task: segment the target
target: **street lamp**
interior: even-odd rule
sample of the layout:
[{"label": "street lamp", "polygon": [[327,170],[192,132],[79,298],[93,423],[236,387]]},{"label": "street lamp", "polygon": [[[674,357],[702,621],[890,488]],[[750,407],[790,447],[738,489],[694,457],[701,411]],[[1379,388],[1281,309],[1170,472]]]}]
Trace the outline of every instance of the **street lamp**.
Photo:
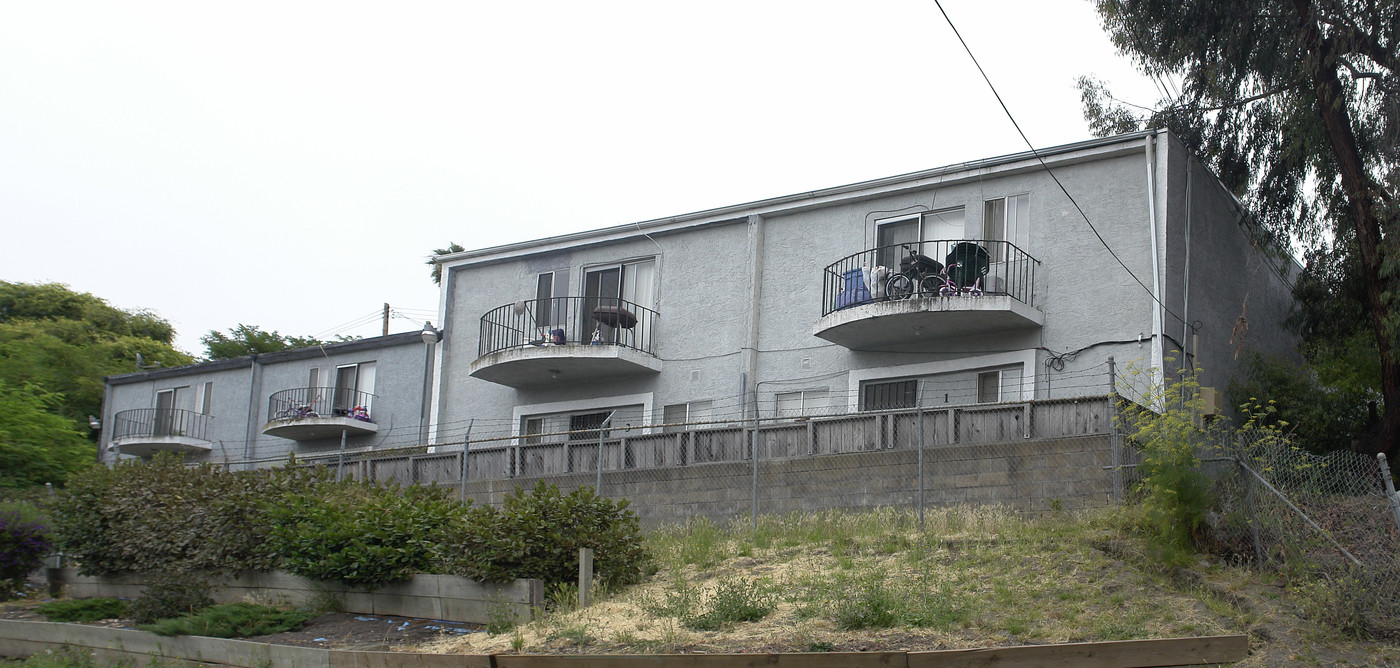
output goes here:
[{"label": "street lamp", "polygon": [[424,326],[420,334],[425,346],[425,355],[423,393],[420,409],[420,417],[419,440],[421,444],[427,445],[428,410],[431,394],[432,385],[431,374],[433,346],[443,339],[443,331],[434,328],[429,320]]}]

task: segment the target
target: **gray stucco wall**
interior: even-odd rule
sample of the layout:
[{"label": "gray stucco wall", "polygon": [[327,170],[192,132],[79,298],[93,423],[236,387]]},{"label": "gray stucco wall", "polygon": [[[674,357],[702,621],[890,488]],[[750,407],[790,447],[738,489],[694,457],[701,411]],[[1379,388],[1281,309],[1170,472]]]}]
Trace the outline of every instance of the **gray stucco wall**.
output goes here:
[{"label": "gray stucco wall", "polygon": [[338,365],[375,362],[375,376],[371,417],[380,430],[376,434],[348,437],[347,448],[387,448],[420,444],[419,423],[424,399],[425,345],[415,332],[292,351],[264,354],[253,357],[108,377],[104,406],[103,461],[112,462],[117,457],[109,451],[115,414],[124,410],[154,408],[156,391],[182,387],[176,407],[195,411],[196,387],[212,381],[208,429],[209,452],[188,455],[187,459],[194,462],[229,463],[252,461],[270,462],[284,460],[290,452],[304,458],[339,450],[339,438],[301,442],[260,433],[268,418],[269,396],[281,390],[307,387],[311,367],[320,369],[320,386],[334,386],[335,370]]},{"label": "gray stucco wall", "polygon": [[[1120,368],[1152,365],[1155,351],[1178,347],[1153,341],[1152,246],[1145,142],[1136,136],[1052,159],[1053,173],[1075,199],[1071,201],[1034,159],[954,172],[879,193],[848,193],[767,209],[754,204],[755,219],[730,215],[722,222],[645,235],[616,233],[605,243],[563,245],[540,242],[549,252],[533,252],[528,244],[489,260],[448,264],[445,306],[450,334],[442,356],[437,418],[439,443],[460,439],[471,420],[473,438],[515,434],[519,416],[538,412],[630,405],[642,396],[658,421],[663,405],[712,400],[715,419],[740,418],[755,382],[761,410],[771,412],[777,394],[799,390],[826,391],[834,412],[856,405],[861,380],[924,378],[966,383],[962,396],[974,396],[977,372],[1014,366],[1035,396],[1044,398],[1106,393],[1109,383],[1107,360],[1112,355]],[[1030,208],[1027,251],[1037,259],[1033,303],[1044,315],[1043,326],[965,337],[945,337],[910,352],[850,350],[814,337],[811,329],[822,313],[822,274],[827,265],[875,246],[875,221],[898,214],[962,206],[968,238],[980,236],[985,200],[1027,194]],[[471,378],[482,314],[501,305],[534,298],[535,280],[540,271],[568,269],[570,295],[580,295],[586,266],[641,257],[657,259],[657,355],[663,363],[658,375],[611,379],[559,379],[557,383],[520,390]],[[1184,180],[1168,174],[1169,166],[1186,163],[1181,145],[1159,140],[1156,161],[1157,267],[1170,305],[1171,238],[1180,238],[1177,200],[1184,197]],[[1192,216],[1194,229],[1217,228],[1223,216],[1198,202]],[[1286,295],[1276,291],[1257,292],[1261,310],[1286,308]],[[1190,310],[1201,315],[1230,308],[1203,295]],[[1218,244],[1212,251],[1235,248],[1199,232],[1192,244]],[[1217,263],[1206,257],[1193,265],[1192,274],[1203,274]],[[756,345],[749,349],[750,319],[757,321]],[[1108,245],[1137,278],[1125,271],[1104,246]],[[1212,281],[1200,277],[1193,285],[1193,294]],[[1270,333],[1259,337],[1286,343],[1287,337]],[[750,253],[757,255],[757,277],[750,266]],[[1200,177],[1194,187],[1202,193],[1208,177]]]}]

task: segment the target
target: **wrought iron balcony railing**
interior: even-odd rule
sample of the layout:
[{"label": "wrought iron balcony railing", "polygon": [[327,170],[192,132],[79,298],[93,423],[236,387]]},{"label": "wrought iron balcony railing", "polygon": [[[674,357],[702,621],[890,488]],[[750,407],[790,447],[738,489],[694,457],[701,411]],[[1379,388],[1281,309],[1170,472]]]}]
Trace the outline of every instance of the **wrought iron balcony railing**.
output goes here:
[{"label": "wrought iron balcony railing", "polygon": [[581,297],[561,297],[541,300],[528,300],[502,306],[487,312],[481,319],[479,356],[516,348],[574,345],[607,345],[627,347],[654,355],[654,332],[659,313],[631,302],[615,298]]},{"label": "wrought iron balcony railing", "polygon": [[371,411],[375,395],[365,392],[336,387],[302,387],[276,392],[269,397],[268,421],[335,417],[355,419],[373,423]]},{"label": "wrought iron balcony railing", "polygon": [[207,440],[207,430],[212,416],[193,411],[181,409],[146,408],[121,411],[115,414],[113,440],[118,440],[138,438],[173,437],[183,436],[200,440]]},{"label": "wrought iron balcony railing", "polygon": [[828,266],[823,273],[823,317],[844,308],[885,300],[933,296],[957,298],[1004,294],[1033,307],[1034,268],[1039,262],[1010,242],[991,240],[938,240],[877,248],[850,255]]}]

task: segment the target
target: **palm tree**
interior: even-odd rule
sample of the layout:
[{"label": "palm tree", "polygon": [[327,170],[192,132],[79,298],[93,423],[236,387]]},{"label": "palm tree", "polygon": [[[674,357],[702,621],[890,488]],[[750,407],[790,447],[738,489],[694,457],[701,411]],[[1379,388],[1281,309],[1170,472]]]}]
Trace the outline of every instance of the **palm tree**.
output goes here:
[{"label": "palm tree", "polygon": [[437,258],[441,256],[464,251],[465,248],[454,242],[449,242],[448,248],[433,249],[433,255],[425,262],[432,267],[431,276],[433,281],[436,285],[440,285],[442,272],[441,265],[437,263]]}]

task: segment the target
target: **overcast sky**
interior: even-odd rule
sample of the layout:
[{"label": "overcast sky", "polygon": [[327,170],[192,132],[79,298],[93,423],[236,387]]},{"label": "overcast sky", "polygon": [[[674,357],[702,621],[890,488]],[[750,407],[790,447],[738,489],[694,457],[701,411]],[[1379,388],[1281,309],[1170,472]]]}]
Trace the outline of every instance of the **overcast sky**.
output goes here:
[{"label": "overcast sky", "polygon": [[[70,2],[47,0],[0,2],[0,280],[65,283],[127,309],[151,308],[176,326],[178,347],[199,355],[201,334],[245,323],[294,335],[377,334],[383,302],[401,312],[391,331],[415,329],[436,310],[437,295],[424,260],[450,241],[477,248],[679,214],[1026,150],[932,1],[484,2]],[[1151,105],[1160,94],[1114,50],[1088,1],[943,0],[945,8],[1036,147],[1089,139],[1074,81],[1081,74],[1106,79],[1121,97]]]}]

